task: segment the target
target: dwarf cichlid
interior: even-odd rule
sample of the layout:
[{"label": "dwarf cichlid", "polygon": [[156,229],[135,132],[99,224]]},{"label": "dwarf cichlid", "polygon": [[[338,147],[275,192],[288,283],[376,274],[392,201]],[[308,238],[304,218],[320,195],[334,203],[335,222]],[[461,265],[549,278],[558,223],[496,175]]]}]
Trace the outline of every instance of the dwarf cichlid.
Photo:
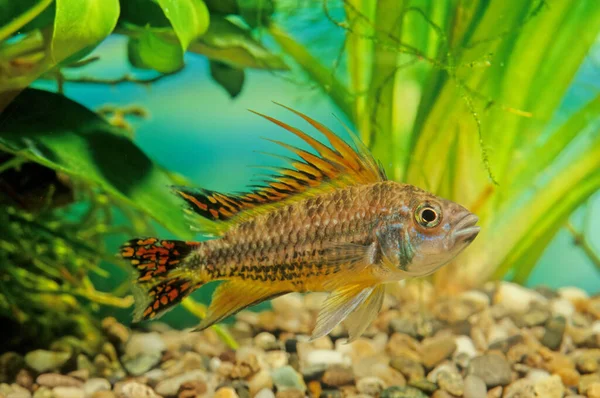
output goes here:
[{"label": "dwarf cichlid", "polygon": [[455,257],[472,242],[480,230],[477,216],[459,205],[412,186],[387,180],[384,172],[359,139],[352,135],[355,149],[317,121],[290,109],[310,124],[329,141],[329,146],[293,127],[265,115],[260,115],[304,140],[316,152],[309,152],[275,140],[298,158],[286,158],[289,167],[275,168],[273,177],[249,193],[227,194],[201,189],[174,187],[174,192],[189,204],[188,214],[193,217],[200,232],[213,239],[201,242],[191,242],[150,238],[133,239],[122,246],[121,253],[137,270],[135,321],[155,319],[205,283],[219,280],[223,281],[214,294],[206,316],[197,328],[202,330],[245,308],[291,292],[330,292],[319,314],[312,338],[324,336],[344,320],[352,341],[361,335],[381,309],[385,284],[411,277],[428,275]]}]

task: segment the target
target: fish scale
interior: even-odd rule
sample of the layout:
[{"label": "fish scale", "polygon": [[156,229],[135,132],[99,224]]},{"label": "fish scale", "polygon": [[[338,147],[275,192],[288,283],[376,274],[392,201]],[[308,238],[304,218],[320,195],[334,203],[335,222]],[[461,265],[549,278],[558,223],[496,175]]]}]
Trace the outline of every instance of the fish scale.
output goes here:
[{"label": "fish scale", "polygon": [[306,121],[328,140],[329,146],[293,127],[267,116],[262,116],[305,141],[315,152],[311,152],[277,141],[272,141],[292,152],[297,159],[287,158],[288,167],[269,169],[276,172],[263,185],[238,194],[225,194],[200,188],[174,187],[174,191],[189,206],[187,210],[197,229],[211,240],[200,242],[173,241],[154,238],[132,239],[124,244],[120,253],[137,271],[134,321],[156,318],[174,306],[196,289],[212,281],[222,281],[215,291],[206,316],[199,326],[201,330],[249,306],[290,292],[323,291],[330,293],[318,317],[312,338],[323,336],[345,319],[350,341],[357,338],[375,317],[383,302],[384,284],[409,277],[429,274],[456,256],[473,240],[479,231],[476,217],[461,206],[409,185],[388,181],[383,170],[360,141],[353,135],[354,149],[324,126],[303,114],[290,110]]}]

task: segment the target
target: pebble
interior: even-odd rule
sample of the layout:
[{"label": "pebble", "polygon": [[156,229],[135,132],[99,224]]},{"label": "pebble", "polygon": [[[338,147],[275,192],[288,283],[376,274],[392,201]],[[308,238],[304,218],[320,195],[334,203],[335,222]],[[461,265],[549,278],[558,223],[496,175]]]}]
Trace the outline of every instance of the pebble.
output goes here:
[{"label": "pebble", "polygon": [[455,371],[450,371],[444,370],[439,373],[437,379],[437,383],[441,389],[453,395],[462,396],[464,392],[464,382],[462,378],[459,373]]},{"label": "pebble", "polygon": [[467,375],[464,381],[464,393],[463,391],[464,398],[481,398],[486,396],[487,389],[484,381],[480,378],[476,376],[472,375]]},{"label": "pebble", "polygon": [[271,389],[272,388],[266,388],[257,392],[255,396],[254,394],[254,398],[275,398],[275,395]]},{"label": "pebble", "polygon": [[579,382],[578,389],[579,393],[582,394],[586,394],[589,387],[594,384],[596,383],[600,383],[600,374],[592,374],[588,375],[582,375]]},{"label": "pebble", "polygon": [[305,361],[306,361],[306,366],[325,365],[325,366],[342,365],[352,365],[349,362],[349,358],[345,357],[342,353],[332,350],[314,350],[307,353]]},{"label": "pebble", "polygon": [[15,382],[22,387],[28,389],[29,391],[32,387],[33,383],[34,382],[33,377],[30,372],[25,369],[21,369],[17,374],[15,378]]},{"label": "pebble", "polygon": [[104,391],[111,390],[111,385],[109,381],[105,379],[101,378],[93,378],[86,381],[83,385],[83,389],[86,395],[86,396],[90,396],[99,391]]},{"label": "pebble", "polygon": [[222,387],[217,390],[213,396],[215,398],[239,398],[239,396],[233,387]]},{"label": "pebble", "polygon": [[468,369],[468,373],[477,376],[483,380],[487,387],[494,387],[499,385],[503,386],[510,383],[512,376],[511,369],[509,364],[504,357],[496,354],[487,354],[485,355],[474,358],[471,362]]},{"label": "pebble", "polygon": [[85,398],[85,393],[82,388],[76,387],[59,386],[52,389],[52,392],[55,397],[66,398]]},{"label": "pebble", "polygon": [[560,297],[568,300],[574,304],[576,304],[579,302],[585,301],[589,299],[589,295],[583,290],[579,288],[570,286],[568,287],[562,287],[557,289],[557,293],[558,293]]},{"label": "pebble", "polygon": [[382,391],[379,398],[427,398],[427,395],[420,390],[416,388],[408,386],[392,386]]},{"label": "pebble", "polygon": [[352,369],[344,367],[339,366],[335,366],[326,370],[323,375],[321,380],[325,384],[329,386],[336,387],[340,387],[346,385],[354,384],[355,377]]},{"label": "pebble", "polygon": [[[117,393],[118,398],[161,398],[150,386],[133,381],[124,383]],[[176,391],[175,393],[168,395],[175,395]],[[114,389],[117,390],[117,388]]]},{"label": "pebble", "polygon": [[[93,394],[92,394],[90,398],[116,398],[116,395],[111,391],[99,391]],[[122,398],[124,397],[119,397]]]},{"label": "pebble", "polygon": [[596,382],[597,383],[593,383],[589,386],[588,387],[587,392],[588,398],[600,398],[600,383]]},{"label": "pebble", "polygon": [[422,379],[425,375],[425,370],[421,364],[413,360],[407,358],[401,357],[395,357],[390,362],[390,366],[395,369],[399,371],[410,380],[415,379]]},{"label": "pebble", "polygon": [[562,398],[564,394],[564,387],[560,377],[556,375],[552,375],[552,376],[539,380],[536,383],[534,380],[534,389],[537,397],[552,398]]},{"label": "pebble", "polygon": [[84,384],[82,381],[69,376],[59,374],[55,373],[45,373],[47,374],[42,374],[37,377],[36,382],[39,385],[52,388],[61,386],[68,387],[80,387]]},{"label": "pebble", "polygon": [[563,339],[564,334],[566,326],[566,319],[562,316],[557,316],[550,319],[546,322],[544,335],[541,341],[542,344],[552,350],[557,350],[560,346]]},{"label": "pebble", "polygon": [[456,347],[455,352],[454,350],[453,357],[455,358],[459,355],[463,354],[467,356],[465,357],[472,358],[477,355],[477,351],[473,342],[471,338],[467,336],[457,336],[454,340]]},{"label": "pebble", "polygon": [[161,381],[156,385],[155,389],[157,394],[165,396],[175,395],[178,391],[181,385],[186,382],[193,381],[201,381],[206,382],[206,376],[203,370],[193,370],[180,375],[174,376]]},{"label": "pebble", "polygon": [[71,357],[71,354],[66,352],[58,352],[43,350],[40,349],[30,352],[25,355],[25,361],[28,366],[39,373],[47,372],[53,370],[57,370],[63,366]]},{"label": "pebble", "polygon": [[451,336],[429,339],[423,342],[422,349],[422,362],[426,368],[432,368],[443,360],[449,358],[453,354],[456,349],[455,339]]},{"label": "pebble", "polygon": [[534,385],[530,380],[526,379],[519,379],[504,388],[504,391],[502,397],[505,398],[536,398]]},{"label": "pebble", "polygon": [[272,372],[272,377],[274,385],[277,387],[278,391],[282,391],[290,389],[293,389],[302,391],[306,391],[306,386],[302,377],[298,372],[288,365],[281,368],[277,369]]},{"label": "pebble", "polygon": [[554,316],[561,316],[567,319],[571,319],[575,313],[576,310],[573,302],[566,299],[554,299],[551,304],[551,310]]},{"label": "pebble", "polygon": [[253,395],[257,394],[260,391],[266,389],[271,389],[273,386],[273,381],[270,372],[265,369],[263,369],[251,377],[248,383],[250,394]]},{"label": "pebble", "polygon": [[365,377],[358,380],[356,384],[357,389],[361,393],[373,396],[379,395],[383,390],[385,386],[385,382],[377,377]]},{"label": "pebble", "polygon": [[548,301],[544,296],[537,292],[526,288],[514,283],[506,282],[501,282],[495,294],[494,301],[495,303],[500,304],[510,312],[515,313],[525,313],[529,308],[532,303],[545,303]]}]

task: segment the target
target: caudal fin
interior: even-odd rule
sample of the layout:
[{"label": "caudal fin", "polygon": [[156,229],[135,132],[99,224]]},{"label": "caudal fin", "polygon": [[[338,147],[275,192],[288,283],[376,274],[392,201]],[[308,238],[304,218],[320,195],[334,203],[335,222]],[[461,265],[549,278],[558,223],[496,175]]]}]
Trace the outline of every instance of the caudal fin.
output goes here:
[{"label": "caudal fin", "polygon": [[184,261],[200,243],[171,240],[160,240],[156,238],[141,238],[128,241],[121,248],[120,253],[121,257],[127,260],[138,272],[134,293],[135,303],[134,322],[158,318],[180,302],[202,284],[194,278],[193,274],[184,267]]}]

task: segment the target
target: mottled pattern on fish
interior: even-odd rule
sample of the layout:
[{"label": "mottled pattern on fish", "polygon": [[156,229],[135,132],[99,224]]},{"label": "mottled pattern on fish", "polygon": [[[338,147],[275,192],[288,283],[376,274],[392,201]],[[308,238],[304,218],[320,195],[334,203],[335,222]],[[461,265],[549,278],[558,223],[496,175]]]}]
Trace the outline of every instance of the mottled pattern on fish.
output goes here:
[{"label": "mottled pattern on fish", "polygon": [[190,258],[188,267],[206,272],[211,279],[238,278],[242,280],[290,282],[302,290],[320,290],[319,283],[326,277],[340,271],[345,264],[328,265],[325,260],[326,254],[336,250],[331,244],[351,244],[368,245],[375,241],[374,230],[377,223],[392,217],[400,219],[409,208],[403,198],[413,187],[387,181],[368,185],[344,188],[283,207],[241,223],[233,227],[221,239],[204,242],[199,248],[197,255]]},{"label": "mottled pattern on fish", "polygon": [[274,168],[275,174],[261,186],[250,192],[235,194],[225,194],[204,189],[175,187],[175,191],[189,206],[187,213],[201,232],[212,240],[197,242],[140,238],[131,240],[122,247],[121,254],[139,272],[134,290],[136,301],[135,320],[154,319],[173,307],[197,288],[211,281],[222,280],[198,329],[203,329],[249,306],[289,292],[324,291],[331,293],[319,315],[313,334],[314,338],[324,335],[344,319],[351,339],[359,337],[381,308],[384,293],[383,284],[409,277],[429,274],[453,258],[473,240],[479,231],[476,216],[457,204],[435,196],[415,187],[386,180],[385,173],[358,139],[353,137],[355,148],[351,147],[323,125],[293,110],[329,140],[330,147],[295,128],[266,116],[271,121],[299,137],[312,147],[316,154],[274,140],[296,155],[298,159],[289,159],[289,168]]}]

